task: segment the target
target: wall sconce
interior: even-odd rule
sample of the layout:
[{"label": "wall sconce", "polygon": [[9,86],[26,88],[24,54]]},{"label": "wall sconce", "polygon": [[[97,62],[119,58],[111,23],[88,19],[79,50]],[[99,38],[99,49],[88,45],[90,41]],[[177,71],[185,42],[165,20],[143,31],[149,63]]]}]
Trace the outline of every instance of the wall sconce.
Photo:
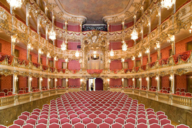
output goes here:
[{"label": "wall sconce", "polygon": [[29,80],[32,81],[32,77],[29,77]]},{"label": "wall sconce", "polygon": [[132,77],[132,81],[135,81],[134,77],[133,79]]},{"label": "wall sconce", "polygon": [[41,81],[44,79],[40,78],[40,82]]},{"label": "wall sconce", "polygon": [[50,78],[48,78],[49,83],[50,82]]},{"label": "wall sconce", "polygon": [[108,83],[110,80],[111,79],[107,79]]},{"label": "wall sconce", "polygon": [[18,81],[18,77],[16,76],[14,77],[15,81]]},{"label": "wall sconce", "polygon": [[68,79],[65,80],[68,82]]},{"label": "wall sconce", "polygon": [[55,78],[55,82],[57,82],[57,78]]},{"label": "wall sconce", "polygon": [[158,81],[159,79],[159,77],[157,75],[155,79]]}]

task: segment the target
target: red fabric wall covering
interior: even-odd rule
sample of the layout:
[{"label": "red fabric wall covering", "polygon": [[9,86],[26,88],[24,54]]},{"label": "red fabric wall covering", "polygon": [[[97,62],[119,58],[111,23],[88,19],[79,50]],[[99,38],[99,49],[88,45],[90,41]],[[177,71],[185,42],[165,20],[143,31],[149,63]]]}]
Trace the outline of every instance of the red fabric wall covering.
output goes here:
[{"label": "red fabric wall covering", "polygon": [[32,77],[32,79],[31,86],[34,87],[38,87],[38,78],[34,77]]},{"label": "red fabric wall covering", "polygon": [[80,86],[80,78],[76,78],[78,79],[68,79],[68,83],[69,87],[71,86],[75,86],[74,85],[79,88]]},{"label": "red fabric wall covering", "polygon": [[79,32],[80,32],[80,25],[68,25],[67,27],[68,31]]},{"label": "red fabric wall covering", "polygon": [[113,87],[114,86],[118,85],[122,85],[122,81],[121,78],[117,79],[110,78],[109,86]]},{"label": "red fabric wall covering", "polygon": [[19,88],[26,88],[28,85],[28,78],[27,77],[19,76],[18,75],[19,83]]},{"label": "red fabric wall covering", "polygon": [[129,78],[128,81],[128,86],[133,86],[133,82],[131,78]]},{"label": "red fabric wall covering", "polygon": [[100,78],[96,78],[95,82],[96,84],[96,90],[103,90],[103,80]]},{"label": "red fabric wall covering", "polygon": [[162,88],[165,87],[166,88],[170,87],[169,83],[170,79],[169,81],[169,76],[164,76],[162,77],[161,78],[161,84]]},{"label": "red fabric wall covering", "polygon": [[156,87],[157,86],[157,82],[155,78],[157,77],[152,77],[151,80],[151,86]]},{"label": "red fabric wall covering", "polygon": [[126,23],[125,22],[125,26],[128,28],[134,25],[134,21]]},{"label": "red fabric wall covering", "polygon": [[148,56],[147,58],[147,56],[143,56],[143,64],[141,65],[147,65]]},{"label": "red fabric wall covering", "polygon": [[175,78],[175,87],[178,88],[182,88],[187,89],[187,76],[185,75],[181,75],[183,76],[176,75]]},{"label": "red fabric wall covering", "polygon": [[128,69],[133,69],[134,63],[131,59],[128,59],[124,61],[127,62],[128,62]]},{"label": "red fabric wall covering", "polygon": [[47,87],[47,78],[43,78],[42,85],[42,87]]},{"label": "red fabric wall covering", "polygon": [[67,46],[68,44],[67,49],[70,50],[77,50],[77,45],[81,45],[81,43],[79,42],[68,42]]},{"label": "red fabric wall covering", "polygon": [[56,43],[56,47],[61,48],[61,46],[63,42],[63,40],[56,40],[55,43],[56,41],[55,45]]},{"label": "red fabric wall covering", "polygon": [[134,46],[134,41],[132,40],[128,40],[130,41],[125,41],[128,47],[129,48]]},{"label": "red fabric wall covering", "polygon": [[7,76],[1,75],[1,90],[6,89],[11,89],[12,87],[12,77],[14,76],[10,75],[12,76]]},{"label": "red fabric wall covering", "polygon": [[151,59],[151,62],[155,62],[158,58],[157,57],[157,52],[154,53],[150,55]]},{"label": "red fabric wall covering", "polygon": [[80,70],[80,65],[79,61],[73,60],[72,60],[68,62],[68,69],[71,70]]},{"label": "red fabric wall covering", "polygon": [[111,60],[110,66],[110,70],[121,70],[122,69],[122,65],[121,60],[113,60],[112,62]]},{"label": "red fabric wall covering", "polygon": [[147,86],[147,82],[146,78],[142,78],[142,86]]},{"label": "red fabric wall covering", "polygon": [[57,79],[57,86],[62,86],[62,79]]},{"label": "red fabric wall covering", "polygon": [[64,24],[57,21],[55,21],[55,26],[59,27],[59,28],[63,29],[63,26],[66,26]]},{"label": "red fabric wall covering", "polygon": [[62,69],[62,63],[66,61],[62,59],[58,59],[60,60],[56,61],[56,68],[58,69]]},{"label": "red fabric wall covering", "polygon": [[109,32],[119,31],[122,30],[122,25],[121,24],[119,25],[109,25]]},{"label": "red fabric wall covering", "polygon": [[120,42],[110,42],[109,46],[109,50],[113,49],[114,50],[121,50],[122,48],[122,43]]}]

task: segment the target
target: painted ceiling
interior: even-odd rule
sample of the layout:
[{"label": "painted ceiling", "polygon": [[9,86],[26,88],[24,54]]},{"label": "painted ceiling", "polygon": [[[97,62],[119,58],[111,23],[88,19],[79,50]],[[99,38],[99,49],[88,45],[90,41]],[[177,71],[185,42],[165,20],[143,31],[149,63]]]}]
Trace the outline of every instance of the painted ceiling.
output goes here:
[{"label": "painted ceiling", "polygon": [[105,16],[117,14],[123,12],[129,4],[131,0],[58,0],[62,7],[65,11],[71,14],[78,15],[82,15],[86,17],[87,17],[87,22],[96,23],[102,23],[102,18]]}]

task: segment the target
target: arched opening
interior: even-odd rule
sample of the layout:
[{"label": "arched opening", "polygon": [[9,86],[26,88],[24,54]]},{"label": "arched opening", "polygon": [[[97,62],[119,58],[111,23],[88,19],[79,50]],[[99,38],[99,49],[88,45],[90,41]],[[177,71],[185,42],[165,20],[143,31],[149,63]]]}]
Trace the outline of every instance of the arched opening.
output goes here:
[{"label": "arched opening", "polygon": [[95,82],[96,84],[95,83],[96,87],[96,91],[101,90],[103,90],[103,80],[100,78],[96,78]]},{"label": "arched opening", "polygon": [[103,80],[100,78],[91,78],[87,80],[86,90],[89,91],[91,91],[91,85],[93,87],[93,91],[96,91],[103,90]]}]

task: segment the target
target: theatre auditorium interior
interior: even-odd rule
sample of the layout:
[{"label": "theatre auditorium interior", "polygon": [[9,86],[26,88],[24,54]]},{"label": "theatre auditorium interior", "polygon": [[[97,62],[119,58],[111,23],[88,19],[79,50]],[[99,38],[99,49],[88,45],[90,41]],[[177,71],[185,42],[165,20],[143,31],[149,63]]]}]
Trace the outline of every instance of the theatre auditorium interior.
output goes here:
[{"label": "theatre auditorium interior", "polygon": [[192,0],[0,0],[0,128],[192,128]]}]

